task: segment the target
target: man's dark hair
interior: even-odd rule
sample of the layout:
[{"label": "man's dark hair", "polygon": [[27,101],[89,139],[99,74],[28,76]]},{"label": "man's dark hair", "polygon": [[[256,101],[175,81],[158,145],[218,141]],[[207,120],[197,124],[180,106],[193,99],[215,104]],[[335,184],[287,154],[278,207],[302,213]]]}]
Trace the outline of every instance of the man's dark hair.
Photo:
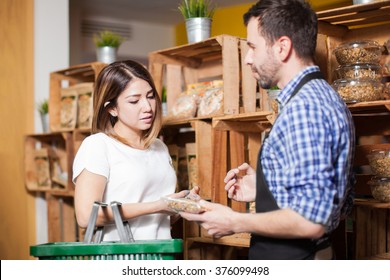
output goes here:
[{"label": "man's dark hair", "polygon": [[243,17],[246,27],[251,18],[258,18],[261,34],[266,40],[267,44],[272,45],[274,41],[282,36],[286,36],[290,38],[292,42],[292,46],[299,57],[303,59],[313,59],[315,51],[317,38],[317,16],[308,3],[302,0],[260,0],[249,9],[247,13],[245,13]]}]

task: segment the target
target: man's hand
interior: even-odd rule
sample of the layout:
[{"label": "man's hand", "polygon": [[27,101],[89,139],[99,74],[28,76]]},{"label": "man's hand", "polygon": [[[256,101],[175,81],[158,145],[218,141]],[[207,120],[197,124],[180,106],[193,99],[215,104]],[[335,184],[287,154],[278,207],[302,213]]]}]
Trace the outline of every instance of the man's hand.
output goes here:
[{"label": "man's hand", "polygon": [[209,234],[215,238],[219,238],[228,235],[234,234],[234,227],[235,223],[233,221],[238,213],[233,211],[230,207],[224,206],[220,204],[208,202],[201,199],[200,205],[206,209],[206,211],[199,214],[194,214],[182,212],[179,214],[185,219],[191,221],[195,221],[199,223],[203,228],[207,230]]},{"label": "man's hand", "polygon": [[[229,170],[224,180],[225,184],[225,189],[228,193],[228,197],[237,201],[251,202],[255,201],[256,195],[256,172],[248,163],[244,163],[236,168]],[[240,172],[244,172],[245,174],[244,176],[240,176]]]}]

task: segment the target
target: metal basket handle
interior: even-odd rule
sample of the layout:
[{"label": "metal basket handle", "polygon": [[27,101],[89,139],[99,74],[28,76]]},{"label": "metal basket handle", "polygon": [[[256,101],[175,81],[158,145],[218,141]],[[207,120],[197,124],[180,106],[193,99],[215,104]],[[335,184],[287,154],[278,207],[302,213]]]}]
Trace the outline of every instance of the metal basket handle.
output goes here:
[{"label": "metal basket handle", "polygon": [[104,208],[108,206],[106,203],[95,201],[93,205],[90,217],[88,223],[86,232],[84,238],[84,243],[88,243],[86,244],[93,243],[100,243],[102,239],[104,226],[97,226],[95,234],[94,241],[92,242],[92,239],[95,227],[99,209],[100,207]]},{"label": "metal basket handle", "polygon": [[123,220],[120,211],[120,209],[122,205],[120,202],[114,201],[110,203],[110,204],[113,214],[116,226],[120,239],[121,243],[129,243],[134,242],[134,239],[131,231],[130,226],[127,220]]}]

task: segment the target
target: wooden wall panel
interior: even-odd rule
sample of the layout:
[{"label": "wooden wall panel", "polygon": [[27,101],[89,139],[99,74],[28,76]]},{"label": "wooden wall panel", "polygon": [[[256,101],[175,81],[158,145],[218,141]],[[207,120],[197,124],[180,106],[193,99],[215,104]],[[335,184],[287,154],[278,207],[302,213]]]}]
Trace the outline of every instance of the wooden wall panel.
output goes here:
[{"label": "wooden wall panel", "polygon": [[24,184],[23,160],[24,154],[24,135],[33,132],[34,125],[33,114],[34,110],[33,63],[33,30],[34,0],[1,0],[0,5],[0,59],[1,63],[0,72],[0,126],[2,130],[0,140],[0,158],[1,162],[0,175],[0,196],[2,200],[0,207],[0,231],[2,235],[0,243],[0,259],[29,259],[29,246],[35,243],[35,203],[34,196],[27,193]]}]

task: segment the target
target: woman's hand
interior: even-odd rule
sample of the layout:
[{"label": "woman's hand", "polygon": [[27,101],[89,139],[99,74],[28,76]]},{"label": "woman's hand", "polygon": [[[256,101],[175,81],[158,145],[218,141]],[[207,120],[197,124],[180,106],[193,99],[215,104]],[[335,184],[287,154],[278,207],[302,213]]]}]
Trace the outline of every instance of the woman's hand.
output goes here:
[{"label": "woman's hand", "polygon": [[[256,172],[248,163],[244,163],[239,166],[229,171],[224,179],[225,184],[225,189],[228,193],[228,197],[237,201],[251,202],[255,200],[256,196]],[[239,176],[240,172],[245,172],[245,176]]]},{"label": "woman's hand", "polygon": [[198,186],[194,186],[190,191],[188,195],[185,196],[187,197],[184,197],[195,201],[200,201],[201,199],[200,195],[199,197],[200,187]]}]

